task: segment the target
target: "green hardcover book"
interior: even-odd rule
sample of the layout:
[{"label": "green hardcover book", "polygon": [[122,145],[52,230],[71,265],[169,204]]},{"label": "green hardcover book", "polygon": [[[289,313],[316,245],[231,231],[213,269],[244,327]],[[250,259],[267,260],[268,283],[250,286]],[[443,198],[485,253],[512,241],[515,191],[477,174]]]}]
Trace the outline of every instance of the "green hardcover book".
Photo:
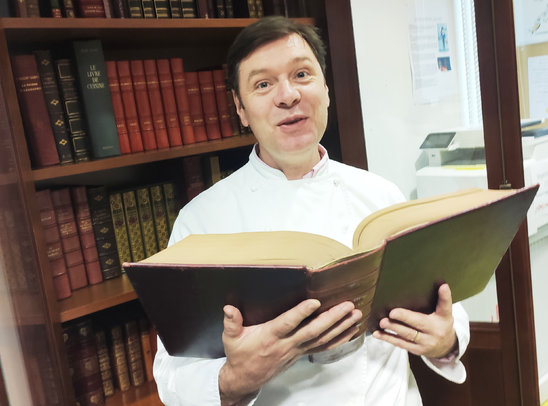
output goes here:
[{"label": "green hardcover book", "polygon": [[181,2],[182,14],[184,18],[196,18],[197,15],[196,12],[194,1],[185,0],[181,0]]},{"label": "green hardcover book", "polygon": [[171,18],[181,18],[183,17],[182,10],[181,0],[168,0],[170,10]]},{"label": "green hardcover book", "polygon": [[165,183],[162,185],[163,189],[166,206],[166,212],[168,221],[169,231],[171,233],[173,229],[173,225],[178,215],[179,209],[179,205],[177,201],[176,196],[175,185],[172,183]]},{"label": "green hardcover book", "polygon": [[88,40],[84,41],[74,41],[73,46],[77,71],[85,114],[87,121],[92,154],[94,158],[103,158],[120,155],[120,151],[116,124],[113,111],[112,100],[106,72],[106,67],[101,42],[97,40]]},{"label": "green hardcover book", "polygon": [[143,240],[145,253],[145,257],[149,257],[158,251],[158,243],[157,243],[151,202],[147,186],[136,189],[137,204],[141,229]]},{"label": "green hardcover book", "polygon": [[130,246],[133,261],[139,261],[145,258],[144,244],[141,229],[139,222],[139,214],[138,212],[136,195],[134,190],[122,192],[123,201]]},{"label": "green hardcover book", "polygon": [[152,209],[158,246],[159,250],[163,250],[167,247],[169,239],[169,230],[167,214],[163,191],[161,185],[154,185],[149,188],[151,197]]},{"label": "green hardcover book", "polygon": [[114,193],[109,195],[110,209],[114,228],[114,232],[117,246],[119,259],[121,264],[131,261],[131,252],[129,243],[129,239],[121,193]]},{"label": "green hardcover book", "polygon": [[55,61],[56,74],[58,81],[63,108],[68,125],[70,139],[75,159],[78,162],[90,160],[90,154],[88,137],[84,122],[80,97],[76,88],[76,79],[74,75],[73,65],[70,59],[63,58]]},{"label": "green hardcover book", "polygon": [[170,10],[169,0],[153,0],[154,10],[155,14],[157,18],[168,18],[170,17],[170,13],[169,8]]},{"label": "green hardcover book", "polygon": [[144,18],[155,18],[154,4],[154,0],[141,0]]},{"label": "green hardcover book", "polygon": [[33,52],[37,62],[38,70],[46,102],[51,125],[59,158],[61,164],[72,163],[74,162],[70,138],[60,97],[51,54],[50,50],[38,50]]}]

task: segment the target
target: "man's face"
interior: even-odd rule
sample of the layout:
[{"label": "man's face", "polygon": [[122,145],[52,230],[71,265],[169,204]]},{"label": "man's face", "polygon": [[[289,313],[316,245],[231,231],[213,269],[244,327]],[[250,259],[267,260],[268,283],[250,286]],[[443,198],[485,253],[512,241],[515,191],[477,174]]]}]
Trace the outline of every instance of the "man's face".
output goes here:
[{"label": "man's face", "polygon": [[320,66],[311,48],[303,38],[295,33],[260,47],[240,62],[239,77],[241,102],[235,98],[238,113],[244,126],[250,126],[259,143],[261,159],[270,166],[283,170],[287,166],[310,166],[309,171],[319,158],[318,145],[326,128],[329,102],[328,89]]}]

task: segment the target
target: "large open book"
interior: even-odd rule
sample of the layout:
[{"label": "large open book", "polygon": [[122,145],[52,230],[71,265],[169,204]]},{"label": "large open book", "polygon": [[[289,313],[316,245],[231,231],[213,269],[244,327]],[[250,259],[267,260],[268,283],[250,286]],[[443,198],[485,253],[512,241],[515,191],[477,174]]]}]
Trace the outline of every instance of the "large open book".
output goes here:
[{"label": "large open book", "polygon": [[268,321],[307,298],[318,298],[322,304],[319,312],[346,300],[352,300],[364,315],[361,332],[376,330],[379,320],[396,306],[424,312],[434,311],[437,298],[437,289],[442,282],[450,283],[454,303],[483,291],[524,219],[539,185],[517,190],[490,190],[470,189],[451,194],[416,200],[391,206],[367,216],[355,229],[353,248],[319,235],[290,231],[225,234],[192,235],[141,262],[123,264],[149,318],[154,324],[167,351],[172,355],[218,357],[224,354],[221,338],[224,304],[231,304],[239,308],[247,326]]}]

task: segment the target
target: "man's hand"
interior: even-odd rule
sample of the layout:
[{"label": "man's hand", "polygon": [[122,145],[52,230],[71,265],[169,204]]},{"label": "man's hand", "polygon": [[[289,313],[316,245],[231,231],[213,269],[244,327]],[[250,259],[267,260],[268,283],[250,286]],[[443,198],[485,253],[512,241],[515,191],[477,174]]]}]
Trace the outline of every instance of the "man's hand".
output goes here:
[{"label": "man's hand", "polygon": [[353,303],[345,302],[331,308],[305,323],[302,322],[320,307],[320,302],[314,298],[304,301],[271,321],[262,324],[244,327],[242,315],[238,309],[230,305],[224,306],[224,330],[222,338],[227,359],[219,374],[219,388],[222,405],[230,405],[243,404],[255,395],[265,383],[290,366],[302,355],[320,350],[327,350],[349,341],[358,331],[356,324],[362,317],[361,311],[355,309]]},{"label": "man's hand", "polygon": [[458,344],[456,334],[453,326],[454,322],[452,314],[452,299],[449,285],[443,283],[438,290],[438,300],[435,312],[428,315],[400,308],[393,309],[387,318],[382,319],[379,324],[384,331],[378,330],[373,333],[374,338],[383,340],[417,355],[423,355],[430,358],[438,358],[448,355]]}]

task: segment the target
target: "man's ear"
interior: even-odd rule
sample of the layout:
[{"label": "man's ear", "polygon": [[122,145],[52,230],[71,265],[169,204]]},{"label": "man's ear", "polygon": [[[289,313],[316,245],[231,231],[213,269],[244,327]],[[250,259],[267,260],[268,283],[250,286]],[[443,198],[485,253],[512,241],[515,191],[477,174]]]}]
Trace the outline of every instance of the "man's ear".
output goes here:
[{"label": "man's ear", "polygon": [[246,112],[244,107],[240,100],[240,99],[234,90],[232,90],[232,95],[238,116],[239,116],[241,122],[244,127],[248,127],[249,125],[246,115]]}]

